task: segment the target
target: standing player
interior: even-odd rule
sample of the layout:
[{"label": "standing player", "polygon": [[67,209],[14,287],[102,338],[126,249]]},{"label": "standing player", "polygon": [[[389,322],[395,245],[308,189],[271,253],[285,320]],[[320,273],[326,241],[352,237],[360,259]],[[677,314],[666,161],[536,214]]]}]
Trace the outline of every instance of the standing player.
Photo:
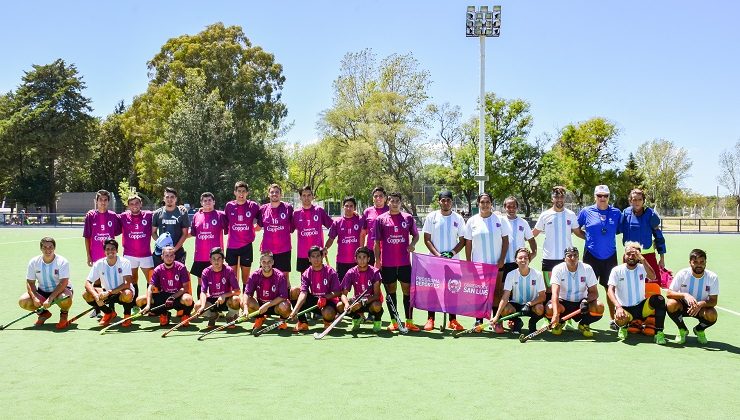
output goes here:
[{"label": "standing player", "polygon": [[259,206],[256,202],[248,200],[249,188],[246,183],[239,181],[235,183],[234,191],[235,199],[226,204],[224,211],[228,225],[228,238],[226,256],[226,262],[237,274],[241,273],[241,281],[245,284],[249,277],[253,258],[253,243],[255,239],[255,220],[259,212]]},{"label": "standing player", "polygon": [[555,326],[551,332],[556,335],[561,335],[563,324],[559,322],[561,313],[568,314],[578,309],[582,312],[572,319],[580,323],[578,327],[584,337],[592,337],[593,333],[590,329],[590,324],[597,321],[603,316],[604,306],[598,299],[597,281],[592,267],[579,261],[579,250],[573,246],[565,249],[565,261],[553,267],[551,279],[552,297],[546,308],[546,316],[551,319],[551,324]]},{"label": "standing player", "polygon": [[215,209],[215,196],[210,192],[205,192],[201,194],[200,201],[201,207],[194,215],[190,229],[190,235],[195,237],[195,244],[194,261],[190,270],[190,274],[198,278],[197,295],[200,296],[200,280],[203,270],[211,265],[210,258],[210,251],[214,248],[223,249],[223,233],[229,228],[224,213]]},{"label": "standing player", "polygon": [[106,190],[101,190],[97,191],[95,199],[96,209],[88,211],[84,219],[83,237],[85,238],[85,242],[88,266],[92,267],[93,263],[98,260],[105,257],[103,243],[108,239],[112,239],[121,234],[121,225],[117,214],[108,208],[110,199],[110,193]]},{"label": "standing player", "polygon": [[203,313],[204,309],[215,303],[217,305],[205,312],[205,316],[209,321],[206,329],[210,329],[214,327],[220,312],[228,311],[229,315],[227,322],[233,321],[238,315],[238,311],[240,307],[240,290],[234,269],[224,264],[224,254],[222,248],[216,247],[210,250],[210,266],[204,269],[202,273],[199,300],[195,305],[196,314]]},{"label": "standing player", "polygon": [[20,296],[18,303],[21,308],[28,311],[35,311],[43,306],[45,309],[39,314],[35,325],[39,326],[44,324],[51,316],[51,312],[48,310],[54,301],[59,298],[69,297],[58,303],[60,310],[60,319],[56,325],[56,329],[64,329],[67,325],[68,311],[72,304],[73,289],[69,280],[70,274],[68,261],[60,255],[55,254],[56,242],[52,237],[43,237],[40,242],[41,255],[33,258],[28,262],[26,292]]},{"label": "standing player", "polygon": [[138,297],[139,293],[138,282],[138,270],[139,266],[145,277],[145,282],[148,283],[153,267],[153,260],[151,248],[152,224],[152,212],[141,210],[142,202],[141,198],[137,195],[132,195],[127,199],[128,206],[128,210],[120,214],[122,233],[123,256],[130,262],[131,270],[131,280],[134,290],[134,300]]},{"label": "standing player", "polygon": [[[362,232],[360,238],[360,247],[365,244],[369,247],[374,245],[376,239],[375,235],[376,231],[375,226],[376,219],[381,215],[389,211],[389,207],[387,204],[387,197],[385,189],[379,186],[372,190],[373,206],[364,210],[362,218]],[[375,260],[377,253],[371,256],[371,260],[370,264],[378,268],[379,268]]]},{"label": "standing player", "polygon": [[[508,224],[502,222],[492,210],[493,200],[490,194],[484,192],[478,196],[477,201],[480,212],[467,220],[465,235],[466,243],[465,248],[467,261],[471,261],[497,265],[499,270],[494,292],[493,310],[496,314],[503,287],[502,269],[508,249],[510,232]],[[494,328],[495,332],[500,334],[505,332],[500,323],[495,323]],[[476,325],[482,325],[482,318],[477,318]]]},{"label": "standing player", "polygon": [[316,246],[323,249],[324,243],[324,238],[322,226],[328,228],[332,225],[332,220],[328,215],[324,209],[313,204],[314,195],[311,186],[304,186],[299,191],[302,208],[293,212],[292,223],[292,227],[297,233],[297,245],[296,266],[297,272],[302,273],[311,265],[308,254],[310,248]]},{"label": "standing player", "polygon": [[336,239],[338,244],[337,247],[336,268],[339,280],[342,280],[349,269],[355,266],[355,251],[364,244],[360,243],[361,233],[361,225],[362,221],[355,211],[356,207],[356,200],[352,197],[346,197],[343,201],[343,216],[335,219],[330,227],[326,244],[326,249],[327,253],[330,248]]},{"label": "standing player", "polygon": [[537,253],[537,244],[528,222],[517,215],[518,207],[518,202],[517,198],[513,196],[509,196],[504,201],[504,208],[506,211],[506,217],[502,220],[508,224],[511,234],[509,237],[509,245],[503,269],[503,277],[505,279],[509,272],[516,270],[519,266],[515,254],[517,250],[525,246],[525,242],[527,242],[531,251],[529,254],[529,260],[534,259]]},{"label": "standing player", "polygon": [[[146,295],[137,299],[137,306],[143,307],[141,312],[146,313],[151,312],[160,316],[159,320],[162,327],[170,323],[170,309],[183,310],[181,321],[185,321],[192,311],[194,303],[192,296],[188,293],[190,280],[189,274],[184,264],[176,260],[176,252],[174,247],[168,246],[162,250],[163,263],[154,268]],[[155,311],[151,308],[163,305],[164,303],[165,307]]]},{"label": "standing player", "polygon": [[[115,303],[121,304],[124,309],[124,318],[123,327],[130,327],[131,310],[134,304],[134,290],[131,283],[132,277],[132,271],[129,260],[118,256],[118,242],[114,239],[107,239],[104,244],[104,250],[106,257],[95,262],[88,275],[83,295],[83,299],[92,307],[103,312],[104,316],[99,322],[99,326],[108,326],[117,314],[114,309]],[[94,286],[99,281],[100,287]]]},{"label": "standing player", "polygon": [[[401,211],[401,205],[402,195],[397,192],[393,192],[388,195],[389,211],[378,216],[375,222],[375,240],[374,249],[376,257],[376,267],[381,268],[381,274],[386,293],[390,298],[394,307],[398,308],[396,294],[397,282],[401,283],[406,320],[406,327],[412,331],[419,331],[418,327],[413,323],[413,309],[410,304],[410,292],[411,268],[410,253],[414,251],[419,235],[414,218],[409,214]],[[394,313],[388,330],[393,331],[397,330],[398,326],[395,320],[399,318]]]},{"label": "standing player", "polygon": [[668,314],[678,327],[679,331],[678,344],[684,344],[689,331],[683,319],[686,315],[698,319],[699,323],[693,330],[700,344],[707,344],[705,330],[716,323],[718,315],[715,308],[718,302],[719,288],[719,282],[717,274],[706,269],[706,252],[700,249],[693,249],[689,256],[690,267],[680,270],[673,279],[667,294],[667,308]]},{"label": "standing player", "polygon": [[[267,315],[275,314],[284,320],[291,315],[291,307],[289,299],[289,286],[287,278],[279,269],[273,269],[274,259],[271,251],[262,251],[260,259],[260,269],[251,274],[247,283],[244,287],[241,304],[245,313],[250,313],[259,310],[260,315],[255,320],[253,329],[256,330],[261,328]],[[279,328],[286,329],[288,324],[282,323]]]},{"label": "standing player", "polygon": [[[652,267],[658,278],[661,269],[665,267],[664,260],[664,254],[667,252],[665,239],[660,228],[661,220],[659,216],[653,209],[644,206],[645,202],[645,195],[643,191],[636,188],[631,191],[629,197],[630,207],[624,209],[621,216],[620,223],[623,244],[629,241],[634,241],[639,242],[642,246],[642,253],[645,258],[646,263]],[[659,255],[658,261],[655,255],[656,251]]]},{"label": "standing player", "polygon": [[[535,331],[537,322],[544,316],[545,286],[542,274],[529,266],[531,258],[529,250],[525,248],[518,248],[515,253],[518,269],[507,273],[503,287],[502,302],[508,302],[504,304],[499,304],[498,309],[491,323],[495,325],[501,317],[520,311],[522,316],[530,316],[528,326],[529,332]],[[523,323],[520,317],[513,320],[512,332],[520,333]]]},{"label": "standing player", "polygon": [[[316,305],[322,316],[325,328],[336,318],[337,310],[342,311],[342,307],[337,308],[342,290],[335,270],[331,267],[323,264],[324,249],[314,245],[308,251],[311,266],[302,273],[297,301],[290,315],[289,319],[295,319],[297,314],[305,303],[310,307]],[[294,332],[307,331],[308,327],[306,315],[299,315]]]},{"label": "standing player", "polygon": [[[447,258],[454,258],[465,246],[465,220],[457,213],[452,211],[452,193],[447,190],[443,190],[438,195],[438,203],[441,208],[428,214],[425,220],[422,231],[424,236],[424,241],[431,255]],[[435,312],[428,310],[428,319],[423,329],[426,331],[434,330]],[[464,327],[456,320],[456,314],[450,314],[450,321],[448,327],[453,330],[464,330]]]},{"label": "standing player", "polygon": [[[357,265],[349,269],[341,282],[342,294],[340,298],[344,307],[350,307],[350,315],[353,319],[352,324],[352,331],[357,331],[360,327],[362,313],[367,312],[373,315],[373,332],[380,332],[381,328],[381,320],[383,312],[382,303],[382,296],[380,286],[382,279],[379,270],[369,264],[370,258],[373,252],[368,248],[363,246],[356,249],[355,254]],[[372,288],[373,294],[366,297],[350,306],[347,296],[349,292],[353,287],[355,297],[362,295],[367,288]]]},{"label": "standing player", "polygon": [[[609,204],[610,191],[607,185],[597,185],[594,191],[595,205],[583,208],[578,215],[578,223],[581,230],[585,235],[585,246],[583,263],[591,265],[600,284],[608,291],[608,282],[611,271],[617,264],[616,241],[616,235],[621,233],[620,221],[622,212]],[[610,328],[617,331],[618,327],[614,320],[615,307],[612,301],[608,300],[610,319]]]},{"label": "standing player", "polygon": [[663,331],[666,309],[665,300],[661,294],[656,294],[647,299],[645,297],[645,283],[647,279],[654,280],[655,272],[645,261],[641,253],[641,245],[637,242],[627,242],[623,257],[624,263],[613,268],[608,281],[608,297],[615,307],[615,321],[619,327],[618,336],[619,340],[625,340],[628,335],[628,325],[633,319],[644,320],[651,316],[655,316],[655,342],[662,345],[666,343]]},{"label": "standing player", "polygon": [[257,220],[258,224],[263,228],[263,238],[260,247],[261,252],[269,251],[272,255],[274,268],[278,269],[285,277],[289,285],[289,276],[291,269],[291,254],[292,248],[291,239],[293,212],[293,207],[289,204],[281,201],[282,195],[282,190],[280,186],[276,184],[271,184],[268,189],[268,193],[270,202],[261,206]]},{"label": "standing player", "polygon": [[[190,220],[184,207],[177,206],[178,195],[176,189],[167,186],[164,191],[164,206],[154,211],[152,221],[153,235],[159,238],[159,236],[166,232],[170,235],[175,252],[176,261],[186,265],[186,252],[183,247],[183,245],[188,236],[188,230],[190,226]],[[163,256],[153,253],[153,260],[155,268],[163,262]]]}]

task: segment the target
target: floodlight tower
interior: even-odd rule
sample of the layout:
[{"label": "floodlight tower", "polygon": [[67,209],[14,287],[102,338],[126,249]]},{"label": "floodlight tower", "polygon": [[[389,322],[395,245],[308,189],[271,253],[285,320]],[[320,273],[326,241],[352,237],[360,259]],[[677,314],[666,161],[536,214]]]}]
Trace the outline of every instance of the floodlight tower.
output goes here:
[{"label": "floodlight tower", "polygon": [[500,33],[501,19],[501,5],[495,5],[490,12],[488,6],[481,6],[477,11],[475,6],[468,6],[466,14],[466,37],[478,37],[480,41],[480,103],[479,126],[479,167],[478,174],[475,178],[479,183],[479,194],[483,193],[485,184],[488,178],[485,174],[485,41],[486,37],[499,37]]}]

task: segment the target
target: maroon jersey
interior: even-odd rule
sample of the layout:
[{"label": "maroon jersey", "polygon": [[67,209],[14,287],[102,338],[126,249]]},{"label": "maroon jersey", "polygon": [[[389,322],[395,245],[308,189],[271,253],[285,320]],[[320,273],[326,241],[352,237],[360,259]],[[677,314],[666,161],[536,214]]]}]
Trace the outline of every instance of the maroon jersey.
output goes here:
[{"label": "maroon jersey", "polygon": [[244,287],[244,292],[246,296],[252,296],[256,291],[256,298],[260,303],[268,302],[278,297],[289,299],[289,291],[287,279],[280,270],[274,269],[272,275],[268,277],[263,276],[262,269],[252,273]]},{"label": "maroon jersey", "polygon": [[342,290],[350,291],[354,287],[354,296],[359,296],[368,289],[371,289],[367,296],[371,296],[374,294],[372,289],[375,282],[382,281],[380,270],[372,266],[368,266],[367,271],[360,271],[358,267],[356,266],[348,270],[342,282]]},{"label": "maroon jersey", "polygon": [[219,297],[230,292],[239,290],[239,285],[234,270],[225,264],[220,272],[216,272],[211,265],[203,271],[201,279],[201,291],[209,297]]},{"label": "maroon jersey", "polygon": [[149,284],[166,293],[177,293],[181,288],[185,288],[190,281],[190,276],[184,264],[183,264],[176,260],[171,268],[167,268],[164,263],[154,268],[150,282]]},{"label": "maroon jersey", "polygon": [[301,279],[300,292],[309,293],[315,296],[320,297],[336,292],[340,292],[341,290],[337,274],[335,270],[331,267],[323,265],[321,270],[315,270],[311,266],[303,272]]}]

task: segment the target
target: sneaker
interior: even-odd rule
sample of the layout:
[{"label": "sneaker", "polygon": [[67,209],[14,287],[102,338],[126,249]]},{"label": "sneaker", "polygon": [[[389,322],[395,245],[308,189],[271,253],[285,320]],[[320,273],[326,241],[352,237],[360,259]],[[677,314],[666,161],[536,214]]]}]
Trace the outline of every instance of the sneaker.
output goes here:
[{"label": "sneaker", "polygon": [[434,319],[430,318],[429,318],[425,324],[423,328],[424,331],[432,331],[434,328]]},{"label": "sneaker", "polygon": [[182,315],[180,318],[180,322],[182,323],[181,327],[187,327],[190,325],[189,320],[190,315]]},{"label": "sneaker", "polygon": [[562,333],[563,327],[563,323],[559,323],[553,327],[551,331],[552,334],[555,335],[561,335]]},{"label": "sneaker", "polygon": [[[259,316],[254,320],[253,330],[257,330],[261,328],[262,327],[265,320],[265,317],[263,316]],[[215,320],[214,318],[214,322],[215,324]]]},{"label": "sneaker", "polygon": [[55,325],[56,329],[63,329],[67,327],[68,321],[67,322],[68,317],[68,313],[66,312],[61,312],[60,310],[60,317],[59,322]]},{"label": "sneaker", "polygon": [[307,331],[309,329],[307,323],[300,321],[299,320],[293,330],[293,332]]},{"label": "sneaker", "polygon": [[591,331],[589,326],[584,324],[579,324],[578,326],[579,332],[580,330],[583,336],[588,338],[593,337],[593,332]]},{"label": "sneaker", "polygon": [[181,317],[183,314],[183,310],[177,310],[177,312],[176,316]]},{"label": "sneaker", "polygon": [[392,322],[387,328],[387,330],[393,332],[398,330],[398,324],[396,322]]},{"label": "sneaker", "polygon": [[109,325],[111,322],[116,316],[117,315],[115,311],[109,313],[107,313],[102,317],[98,324],[103,327]]},{"label": "sneaker", "polygon": [[165,313],[160,315],[159,316],[159,322],[160,326],[164,326],[168,325],[170,321],[170,317],[169,313]]},{"label": "sneaker", "polygon": [[462,331],[466,329],[455,319],[448,322],[448,328],[454,331]]},{"label": "sneaker", "polygon": [[609,327],[611,330],[618,331],[620,327],[618,326],[614,320],[611,320],[609,324]]},{"label": "sneaker", "polygon": [[627,327],[620,327],[617,334],[618,339],[623,341],[624,340],[628,337],[629,332]]},{"label": "sneaker", "polygon": [[124,322],[122,323],[122,327],[126,328],[131,326],[132,325],[131,316],[130,314],[124,314]]},{"label": "sneaker", "polygon": [[666,341],[665,336],[663,331],[658,331],[655,336],[654,339],[655,343],[661,345],[665,345],[666,343]]},{"label": "sneaker", "polygon": [[519,318],[514,319],[516,320],[512,320],[512,325],[510,325],[510,330],[511,332],[516,334],[520,334],[523,326],[523,321]]},{"label": "sneaker", "polygon": [[494,332],[497,334],[502,334],[506,332],[503,326],[500,322],[499,322],[494,325]]},{"label": "sneaker", "polygon": [[373,324],[372,331],[376,333],[380,332],[382,329],[382,325],[381,321],[374,321]]},{"label": "sneaker", "polygon": [[360,329],[361,323],[362,322],[361,318],[357,318],[352,320],[352,326],[351,331],[357,331]]},{"label": "sneaker", "polygon": [[[281,319],[279,324],[278,329],[283,330],[287,329],[288,327],[288,325],[285,319]],[[307,328],[307,323],[306,326]]]},{"label": "sneaker", "polygon": [[420,328],[414,324],[412,320],[407,320],[405,324],[409,331],[413,331],[415,332],[420,331]]},{"label": "sneaker", "polygon": [[697,338],[697,341],[701,344],[707,344],[708,342],[706,335],[704,330],[697,330],[694,326],[693,331]]},{"label": "sneaker", "polygon": [[479,333],[483,331],[485,327],[482,321],[477,321],[476,319],[474,326],[474,331],[477,333]]},{"label": "sneaker", "polygon": [[40,326],[44,324],[52,315],[50,311],[46,310],[44,310],[38,315],[38,319],[35,323],[36,326]]},{"label": "sneaker", "polygon": [[686,338],[688,335],[688,331],[684,329],[679,329],[679,335],[677,336],[675,341],[679,344],[685,344]]}]

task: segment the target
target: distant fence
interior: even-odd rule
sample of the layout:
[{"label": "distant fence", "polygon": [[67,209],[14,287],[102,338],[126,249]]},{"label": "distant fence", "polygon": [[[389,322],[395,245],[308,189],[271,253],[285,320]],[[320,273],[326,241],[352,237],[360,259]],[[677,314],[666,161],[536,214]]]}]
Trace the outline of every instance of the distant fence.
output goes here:
[{"label": "distant fence", "polygon": [[740,233],[740,219],[734,218],[691,218],[669,217],[663,217],[661,221],[661,228],[664,232],[695,233]]},{"label": "distant fence", "polygon": [[0,214],[0,226],[9,227],[21,227],[25,226],[42,227],[83,227],[85,213],[72,213],[68,214],[54,213],[17,213],[15,214]]}]

